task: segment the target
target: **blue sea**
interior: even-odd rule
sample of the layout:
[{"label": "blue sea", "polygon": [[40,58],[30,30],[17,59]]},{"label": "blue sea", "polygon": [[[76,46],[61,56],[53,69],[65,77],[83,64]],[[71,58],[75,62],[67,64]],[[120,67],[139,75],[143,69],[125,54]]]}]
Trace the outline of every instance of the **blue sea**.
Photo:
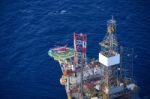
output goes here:
[{"label": "blue sea", "polygon": [[134,77],[137,83],[140,87],[140,95],[142,99],[150,99],[150,27],[150,0],[0,0],[0,99],[67,99],[66,94],[64,87],[60,85],[59,80],[62,74],[61,70],[58,63],[48,56],[48,49],[58,46],[68,46],[73,47],[73,32],[86,33],[88,37],[88,45],[87,54],[88,58],[98,58],[98,54],[100,50],[99,42],[102,40],[106,32],[106,23],[108,19],[110,19],[112,14],[117,21],[117,37],[120,45],[131,48],[135,48],[134,69]]}]

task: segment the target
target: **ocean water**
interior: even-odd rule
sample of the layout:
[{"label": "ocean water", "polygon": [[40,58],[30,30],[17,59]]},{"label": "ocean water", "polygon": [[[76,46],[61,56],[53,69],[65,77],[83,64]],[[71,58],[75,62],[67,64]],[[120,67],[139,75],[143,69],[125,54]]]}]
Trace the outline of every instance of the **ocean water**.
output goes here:
[{"label": "ocean water", "polygon": [[150,53],[150,27],[150,1],[146,0],[0,0],[0,99],[67,99],[64,87],[60,85],[59,80],[61,76],[61,70],[58,63],[48,56],[48,50],[53,47],[66,45],[72,47],[73,47],[73,32],[80,32],[88,34],[88,49],[87,56],[90,58],[98,58],[98,53],[100,50],[99,43],[103,38],[106,32],[106,23],[108,19],[110,19],[112,14],[117,21],[117,34],[120,45],[136,49],[135,50],[134,69],[134,77],[137,83],[140,87],[140,96],[144,99],[150,99],[150,57],[149,59]]}]

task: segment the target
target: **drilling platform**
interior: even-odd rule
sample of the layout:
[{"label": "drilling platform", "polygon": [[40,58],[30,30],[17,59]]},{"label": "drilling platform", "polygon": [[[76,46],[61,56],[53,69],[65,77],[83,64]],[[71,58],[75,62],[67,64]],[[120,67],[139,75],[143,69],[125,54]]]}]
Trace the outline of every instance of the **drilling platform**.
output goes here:
[{"label": "drilling platform", "polygon": [[138,90],[138,86],[136,84],[133,78],[133,49],[129,49],[125,47],[119,46],[116,35],[116,22],[113,18],[107,21],[107,31],[105,36],[103,40],[99,43],[100,45],[101,50],[98,55],[99,55],[99,59],[97,59],[87,60],[86,51],[87,53],[87,35],[82,33],[74,33],[74,48],[64,47],[59,47],[53,48],[48,51],[48,55],[52,57],[57,61],[59,62],[62,72],[62,76],[60,79],[60,84],[64,86],[65,86],[66,91],[68,99],[135,99]]}]

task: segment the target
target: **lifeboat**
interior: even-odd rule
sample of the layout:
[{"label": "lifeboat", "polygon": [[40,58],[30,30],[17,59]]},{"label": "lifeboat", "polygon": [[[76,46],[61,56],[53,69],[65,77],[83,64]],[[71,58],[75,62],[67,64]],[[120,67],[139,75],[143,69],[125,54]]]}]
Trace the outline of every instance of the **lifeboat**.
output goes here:
[{"label": "lifeboat", "polygon": [[62,78],[60,80],[60,84],[63,85],[67,84],[66,83],[66,79]]},{"label": "lifeboat", "polygon": [[69,76],[71,73],[71,71],[69,70],[64,70],[63,75],[65,76]]}]

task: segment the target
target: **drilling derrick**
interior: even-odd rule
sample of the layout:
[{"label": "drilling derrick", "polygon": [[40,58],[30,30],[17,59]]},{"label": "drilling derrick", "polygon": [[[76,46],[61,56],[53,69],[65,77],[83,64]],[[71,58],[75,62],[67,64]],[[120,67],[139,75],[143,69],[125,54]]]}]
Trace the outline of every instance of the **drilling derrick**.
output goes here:
[{"label": "drilling derrick", "polygon": [[118,43],[116,37],[116,22],[113,18],[112,16],[112,19],[107,22],[107,32],[102,42],[100,43],[101,47],[101,52],[99,54],[99,61],[104,67],[103,85],[103,91],[105,95],[105,98],[108,99],[109,99],[109,97],[113,94],[114,94],[112,90],[111,92],[111,88],[118,86],[118,74],[117,69],[120,62],[120,54],[118,52]]}]

